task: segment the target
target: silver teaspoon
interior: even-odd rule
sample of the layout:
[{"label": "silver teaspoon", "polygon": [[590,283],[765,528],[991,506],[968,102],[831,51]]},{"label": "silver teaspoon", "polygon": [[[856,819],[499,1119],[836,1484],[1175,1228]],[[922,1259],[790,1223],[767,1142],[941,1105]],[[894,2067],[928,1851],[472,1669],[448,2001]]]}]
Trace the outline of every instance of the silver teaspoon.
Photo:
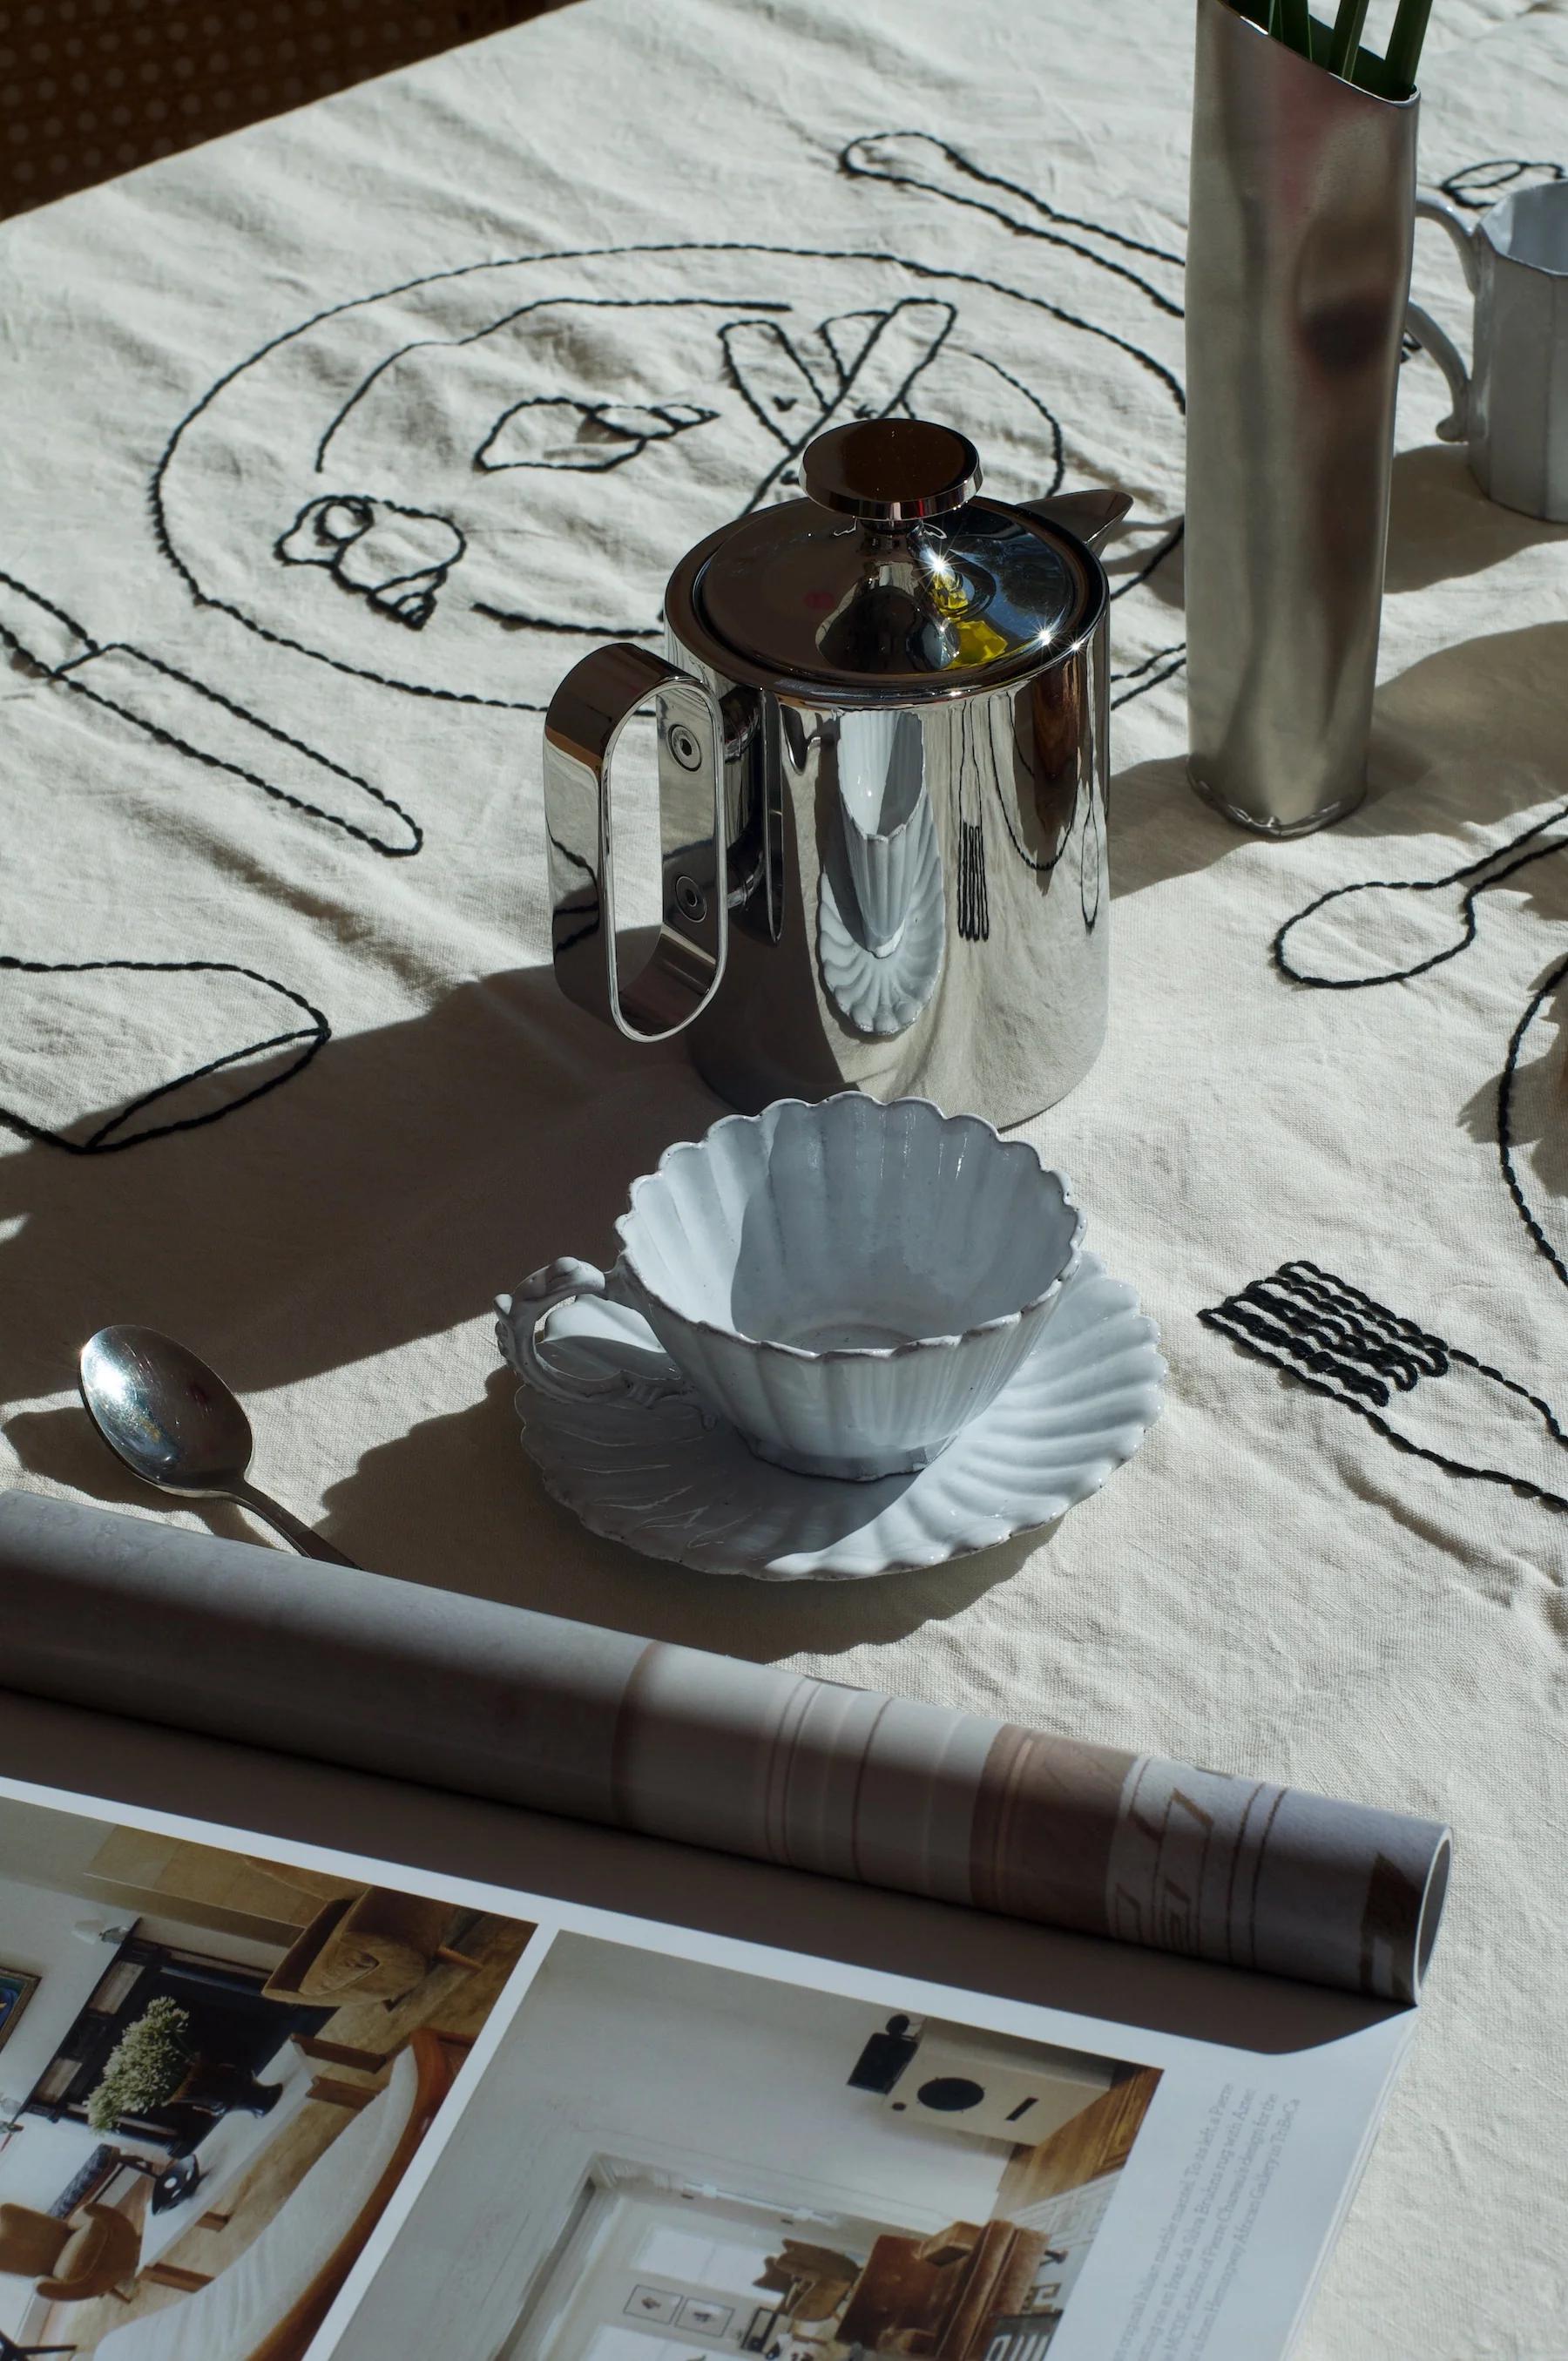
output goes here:
[{"label": "silver teaspoon", "polygon": [[188,1349],[153,1329],[118,1324],[98,1331],[81,1350],[78,1377],[83,1402],[106,1444],[141,1479],[168,1491],[190,1497],[226,1497],[252,1511],[303,1555],[349,1567],[355,1563],[247,1480],[254,1446],[251,1427],[240,1401],[216,1374]]}]

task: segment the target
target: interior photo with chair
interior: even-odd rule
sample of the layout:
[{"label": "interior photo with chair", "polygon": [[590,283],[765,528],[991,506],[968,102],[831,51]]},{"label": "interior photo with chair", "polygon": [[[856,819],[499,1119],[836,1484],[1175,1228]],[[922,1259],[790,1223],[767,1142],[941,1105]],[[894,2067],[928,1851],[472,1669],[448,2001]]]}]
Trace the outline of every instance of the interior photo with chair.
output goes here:
[{"label": "interior photo with chair", "polygon": [[916,2012],[574,1936],[558,1936],[339,2348],[340,2361],[439,2348],[444,2361],[835,2361],[877,2354],[920,2361],[1033,2361],[1048,2347],[1112,2202],[1160,2079],[1156,2070],[920,2016]]},{"label": "interior photo with chair", "polygon": [[0,2361],[58,2354],[119,2361],[298,2361],[385,2211],[528,1941],[528,1926],[340,1874],[0,1798]]}]

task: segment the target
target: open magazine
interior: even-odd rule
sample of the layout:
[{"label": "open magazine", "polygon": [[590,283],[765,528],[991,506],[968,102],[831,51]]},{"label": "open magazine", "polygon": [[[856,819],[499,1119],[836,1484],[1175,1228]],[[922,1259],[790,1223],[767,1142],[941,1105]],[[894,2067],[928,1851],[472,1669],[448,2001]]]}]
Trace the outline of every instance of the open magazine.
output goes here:
[{"label": "open magazine", "polygon": [[[0,1503],[0,1562],[8,1620],[0,1751],[0,2356],[62,2348],[127,2361],[705,2361],[747,2354],[770,2361],[1265,2361],[1288,2351],[1410,2037],[1447,1862],[1440,1828],[538,1618],[16,1494]],[[1310,1982],[1277,1971],[1294,1940]]]}]

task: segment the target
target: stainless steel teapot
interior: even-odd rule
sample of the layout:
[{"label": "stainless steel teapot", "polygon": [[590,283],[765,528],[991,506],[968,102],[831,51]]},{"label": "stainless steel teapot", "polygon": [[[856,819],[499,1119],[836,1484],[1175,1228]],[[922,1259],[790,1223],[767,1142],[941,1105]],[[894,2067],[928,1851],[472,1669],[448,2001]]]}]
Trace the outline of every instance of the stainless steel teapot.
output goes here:
[{"label": "stainless steel teapot", "polygon": [[[667,660],[625,642],[595,650],[562,680],[545,716],[544,772],[555,972],[565,994],[634,1039],[686,1034],[696,1068],[722,1096],[749,1113],[784,1094],[815,1099],[850,1086],[884,1097],[914,1093],[1012,1126],[1054,1102],[1083,1077],[1102,1042],[1108,1003],[1106,833],[1109,588],[1093,548],[1130,505],[1120,493],[1091,492],[1014,506],[979,498],[980,458],[962,434],[924,420],[878,419],[840,425],[808,445],[800,463],[806,496],[754,511],[701,543],[678,564],[666,591]],[[663,916],[641,972],[623,977],[618,948],[609,774],[618,733],[651,700],[656,716]]]}]

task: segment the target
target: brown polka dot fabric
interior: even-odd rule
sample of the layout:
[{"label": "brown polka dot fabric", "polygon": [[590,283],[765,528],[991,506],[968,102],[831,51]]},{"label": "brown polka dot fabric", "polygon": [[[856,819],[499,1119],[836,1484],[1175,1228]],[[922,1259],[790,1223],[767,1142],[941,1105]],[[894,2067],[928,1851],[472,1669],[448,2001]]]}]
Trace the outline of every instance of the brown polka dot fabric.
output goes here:
[{"label": "brown polka dot fabric", "polygon": [[0,0],[0,214],[15,214],[245,125],[541,14],[560,0],[252,0],[248,5],[211,0]]}]

